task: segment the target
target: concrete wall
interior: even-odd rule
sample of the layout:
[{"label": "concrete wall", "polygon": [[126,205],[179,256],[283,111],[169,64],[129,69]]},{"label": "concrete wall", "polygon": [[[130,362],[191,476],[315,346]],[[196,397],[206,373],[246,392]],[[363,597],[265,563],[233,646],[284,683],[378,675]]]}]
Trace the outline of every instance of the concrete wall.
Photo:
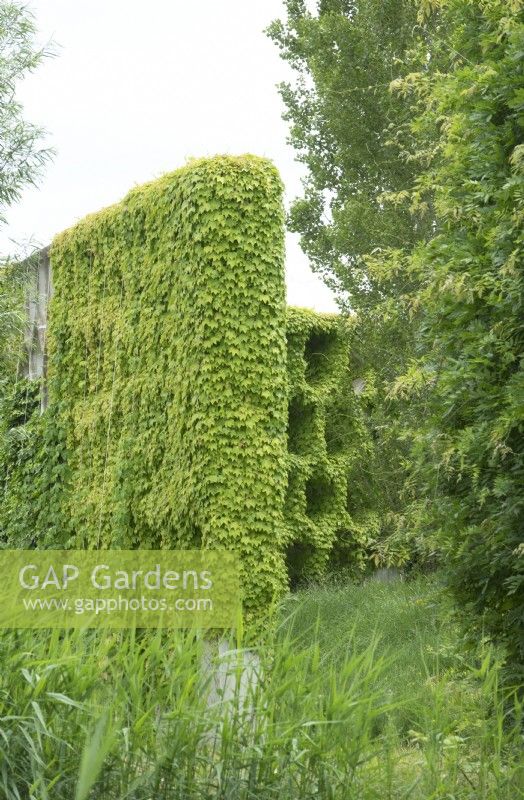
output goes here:
[{"label": "concrete wall", "polygon": [[32,380],[40,379],[42,383],[41,406],[43,411],[47,405],[46,371],[47,373],[46,351],[47,316],[49,299],[52,295],[52,277],[48,246],[40,251],[28,289],[27,296],[27,325],[25,339],[27,358],[25,373],[28,378]]}]

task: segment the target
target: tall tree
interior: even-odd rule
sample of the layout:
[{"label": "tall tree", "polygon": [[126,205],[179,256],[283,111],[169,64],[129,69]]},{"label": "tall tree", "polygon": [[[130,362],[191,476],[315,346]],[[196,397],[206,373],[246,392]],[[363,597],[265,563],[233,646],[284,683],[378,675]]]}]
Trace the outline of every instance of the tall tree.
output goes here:
[{"label": "tall tree", "polygon": [[413,291],[415,276],[380,268],[379,261],[367,258],[390,248],[409,248],[431,230],[431,218],[400,203],[384,203],[385,192],[402,198],[412,186],[419,166],[403,156],[413,139],[409,124],[413,117],[412,98],[389,90],[391,81],[410,74],[418,11],[411,0],[318,0],[316,13],[309,12],[303,0],[286,0],[287,19],[273,22],[268,32],[294,73],[294,80],[279,86],[290,128],[290,142],[307,169],[303,196],[292,203],[288,225],[301,236],[301,245],[314,268],[334,290],[343,309],[357,312],[357,324],[353,326],[353,375],[364,379],[362,453],[366,453],[352,472],[350,505],[355,524],[367,529],[373,542],[369,555],[378,564],[405,560],[411,550],[405,546],[403,506],[405,502],[407,445],[400,435],[400,417],[406,413],[406,405],[388,397],[389,382],[405,368],[414,351],[413,322],[403,298]]},{"label": "tall tree", "polygon": [[40,176],[42,168],[50,157],[51,151],[41,145],[43,130],[24,119],[21,105],[16,98],[17,82],[36,68],[50,51],[35,47],[34,41],[35,29],[33,17],[21,3],[2,0],[0,4],[0,222],[4,221],[5,208],[19,198],[22,188],[28,184],[34,184]]},{"label": "tall tree", "polygon": [[286,0],[287,20],[273,22],[267,31],[295,73],[294,82],[280,84],[280,92],[286,107],[284,118],[290,122],[290,142],[307,169],[303,196],[292,204],[289,227],[300,234],[302,245],[312,264],[355,310],[368,307],[383,298],[385,290],[395,295],[400,289],[394,283],[389,287],[377,282],[367,269],[362,257],[378,248],[405,246],[419,239],[424,224],[403,207],[383,206],[382,193],[403,191],[412,185],[417,170],[408,160],[400,158],[392,133],[411,119],[411,103],[402,96],[389,92],[390,81],[409,72],[409,53],[417,20],[415,7],[411,0],[319,0],[316,15],[308,12],[304,0]]},{"label": "tall tree", "polygon": [[[51,54],[51,48],[40,48],[35,45],[35,25],[33,17],[23,4],[9,0],[0,0],[0,225],[5,223],[5,212],[10,205],[19,199],[22,189],[29,184],[36,184],[41,175],[44,166],[52,156],[52,150],[43,146],[44,131],[24,118],[22,105],[17,99],[16,91],[19,81],[36,69],[45,57]],[[23,322],[23,296],[30,262],[11,259],[4,253],[0,260],[0,379],[5,378],[5,370],[9,371],[17,359]]]},{"label": "tall tree", "polygon": [[423,5],[427,13],[438,9],[442,26],[432,41],[432,51],[446,68],[426,72],[427,51],[419,48],[420,69],[394,84],[397,92],[413,101],[418,111],[410,126],[416,146],[412,157],[423,166],[408,197],[412,205],[422,207],[429,202],[436,214],[434,235],[410,251],[381,256],[380,269],[404,274],[419,287],[410,300],[413,309],[424,309],[417,334],[421,353],[396,384],[397,395],[425,394],[426,413],[412,432],[416,467],[423,492],[420,504],[425,529],[436,531],[448,565],[451,582],[461,603],[471,609],[484,628],[506,642],[513,669],[524,671],[524,69],[524,5],[522,0],[433,0]]},{"label": "tall tree", "polygon": [[[407,507],[409,524],[444,553],[450,581],[459,599],[483,628],[506,643],[511,667],[517,675],[524,662],[524,300],[523,256],[524,140],[524,0],[420,0],[415,21],[416,4],[367,0],[319,2],[317,15],[309,14],[300,0],[287,1],[288,21],[272,25],[271,34],[299,76],[295,86],[282,86],[293,143],[308,168],[304,197],[293,205],[290,219],[314,265],[347,296],[366,331],[359,342],[365,360],[377,363],[388,384],[400,368],[392,393],[402,409],[395,418],[395,442],[412,442],[409,453],[398,446],[391,463],[408,464],[397,498],[402,504],[410,493],[415,500]],[[365,81],[370,87],[363,93],[362,73],[371,64],[379,79]],[[392,319],[394,335],[378,340],[373,327],[383,335]],[[380,93],[380,83],[389,81],[393,94]],[[377,446],[381,452],[385,441],[378,425]],[[368,420],[380,420],[381,401]],[[389,430],[390,413],[382,419]]]}]

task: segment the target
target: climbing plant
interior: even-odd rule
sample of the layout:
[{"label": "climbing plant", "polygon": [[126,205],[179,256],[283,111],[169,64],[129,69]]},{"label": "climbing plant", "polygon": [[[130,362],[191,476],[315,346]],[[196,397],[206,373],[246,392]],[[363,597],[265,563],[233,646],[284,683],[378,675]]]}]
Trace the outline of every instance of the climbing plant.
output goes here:
[{"label": "climbing plant", "polygon": [[50,309],[49,353],[49,415],[54,418],[65,445],[58,513],[64,521],[60,545],[95,548],[176,547],[233,548],[242,555],[247,618],[271,606],[286,584],[281,545],[283,499],[286,482],[286,409],[282,186],[274,166],[260,158],[245,156],[195,160],[176,172],[132,191],[121,203],[89,217],[55,239],[51,248],[54,294]]},{"label": "climbing plant", "polygon": [[364,525],[362,517],[349,511],[354,507],[359,511],[359,499],[354,480],[356,466],[367,457],[365,441],[366,431],[362,423],[361,404],[353,389],[350,365],[350,335],[353,322],[333,314],[321,314],[305,309],[289,308],[287,314],[288,368],[288,485],[285,507],[287,565],[291,584],[321,577],[328,569],[342,567],[360,570],[365,568],[367,552],[372,540],[369,525]]},{"label": "climbing plant", "polygon": [[370,530],[352,510],[360,504],[354,484],[355,467],[364,455],[362,422],[349,364],[350,321],[331,315],[285,308],[283,277],[283,222],[280,179],[267,160],[246,156],[204,159],[131,192],[122,203],[91,216],[56,238],[50,250],[54,290],[49,312],[48,357],[48,409],[40,416],[37,383],[18,379],[1,410],[5,446],[0,456],[4,495],[0,524],[3,541],[9,546],[112,548],[220,548],[237,550],[242,560],[247,621],[261,622],[289,583],[321,576],[332,564],[365,567]]}]

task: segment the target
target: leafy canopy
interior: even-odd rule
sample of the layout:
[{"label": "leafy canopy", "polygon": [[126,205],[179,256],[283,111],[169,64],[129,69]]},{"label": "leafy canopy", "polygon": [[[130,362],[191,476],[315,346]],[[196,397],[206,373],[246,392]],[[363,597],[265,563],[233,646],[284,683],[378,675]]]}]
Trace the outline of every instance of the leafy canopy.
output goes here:
[{"label": "leafy canopy", "polygon": [[415,180],[418,165],[400,156],[414,136],[408,128],[413,115],[411,98],[390,91],[390,80],[410,74],[417,14],[411,0],[321,0],[315,14],[310,13],[302,0],[286,1],[287,19],[273,22],[268,32],[294,73],[294,81],[279,86],[290,125],[290,140],[298,158],[307,168],[303,195],[292,204],[288,225],[301,236],[301,243],[314,268],[335,291],[342,309],[358,313],[351,330],[352,377],[362,379],[365,391],[360,398],[362,425],[354,432],[356,449],[363,456],[353,468],[350,495],[353,522],[374,542],[369,553],[376,563],[401,563],[411,552],[402,541],[406,524],[403,512],[407,447],[400,435],[401,419],[407,412],[406,405],[388,397],[388,384],[406,367],[414,352],[413,323],[402,298],[413,289],[413,276],[381,269],[366,256],[393,247],[410,247],[431,229],[431,220],[399,203],[384,204],[384,193],[405,196]]},{"label": "leafy canopy", "polygon": [[524,663],[524,332],[523,226],[524,212],[524,7],[521,0],[449,0],[438,4],[442,35],[432,41],[437,58],[448,63],[447,69],[426,71],[424,49],[420,48],[420,69],[395,84],[395,91],[414,100],[419,111],[410,125],[417,147],[412,157],[423,165],[410,193],[410,203],[434,208],[437,224],[435,235],[405,254],[392,253],[382,266],[413,277],[419,288],[410,299],[411,309],[423,309],[418,328],[419,355],[395,385],[396,396],[424,395],[426,412],[422,422],[411,431],[421,496],[421,523],[436,531],[450,567],[451,580],[459,599],[481,616],[488,630],[505,639],[514,665]]},{"label": "leafy canopy", "polygon": [[[292,204],[289,227],[300,234],[302,246],[315,268],[340,292],[347,293],[350,306],[355,310],[368,306],[384,296],[384,283],[379,287],[363,261],[363,256],[376,248],[406,245],[420,237],[421,226],[404,207],[384,206],[381,196],[384,191],[398,192],[410,187],[415,174],[414,166],[408,161],[399,158],[391,140],[391,131],[411,118],[410,103],[404,97],[389,91],[391,79],[408,72],[408,50],[412,45],[416,11],[410,0],[320,0],[315,16],[309,12],[303,0],[286,0],[287,19],[274,21],[267,31],[294,72],[294,82],[280,84],[280,92],[286,108],[284,116],[291,124],[289,141],[307,168],[303,196]],[[395,294],[395,285],[388,289]]]},{"label": "leafy canopy", "polygon": [[22,106],[15,96],[18,82],[29,73],[36,69],[44,57],[51,52],[49,48],[37,48],[34,43],[35,29],[33,18],[25,6],[17,2],[2,0],[0,4],[0,222],[5,222],[4,214],[7,207],[20,198],[20,194],[24,186],[36,183],[41,174],[42,168],[52,155],[52,150],[42,147],[43,130],[24,119]]},{"label": "leafy canopy", "polygon": [[[42,173],[42,169],[52,156],[52,150],[42,146],[43,130],[24,119],[22,107],[16,96],[18,82],[38,67],[44,57],[51,54],[50,48],[39,49],[34,45],[35,29],[33,17],[24,5],[10,0],[0,0],[0,225],[5,224],[5,214],[8,207],[19,199],[23,188],[29,184],[36,184]],[[7,391],[7,383],[15,377],[19,362],[20,342],[25,327],[24,304],[28,281],[35,265],[34,260],[13,259],[4,254],[0,259],[0,392]]]}]

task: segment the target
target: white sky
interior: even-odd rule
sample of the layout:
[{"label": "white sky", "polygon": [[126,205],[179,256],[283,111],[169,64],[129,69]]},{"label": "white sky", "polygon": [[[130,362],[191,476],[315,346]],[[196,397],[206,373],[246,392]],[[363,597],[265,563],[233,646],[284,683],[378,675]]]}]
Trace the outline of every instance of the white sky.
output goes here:
[{"label": "white sky", "polygon": [[[189,156],[251,152],[271,158],[278,167],[286,187],[287,202],[299,193],[303,167],[295,162],[292,148],[286,144],[287,124],[280,119],[283,107],[275,85],[290,75],[275,46],[262,31],[272,19],[283,16],[282,0],[52,0],[29,0],[43,41],[52,39],[59,47],[57,57],[44,62],[38,71],[20,84],[18,96],[25,107],[25,117],[49,130],[48,142],[58,151],[39,188],[26,190],[21,201],[8,212],[8,224],[0,236],[1,251],[13,250],[7,238],[20,242],[31,237],[46,245],[54,235],[87,214],[121,199],[131,187],[179,167]],[[336,310],[331,291],[311,271],[294,235],[287,235],[287,269],[288,303],[329,311]]]}]

